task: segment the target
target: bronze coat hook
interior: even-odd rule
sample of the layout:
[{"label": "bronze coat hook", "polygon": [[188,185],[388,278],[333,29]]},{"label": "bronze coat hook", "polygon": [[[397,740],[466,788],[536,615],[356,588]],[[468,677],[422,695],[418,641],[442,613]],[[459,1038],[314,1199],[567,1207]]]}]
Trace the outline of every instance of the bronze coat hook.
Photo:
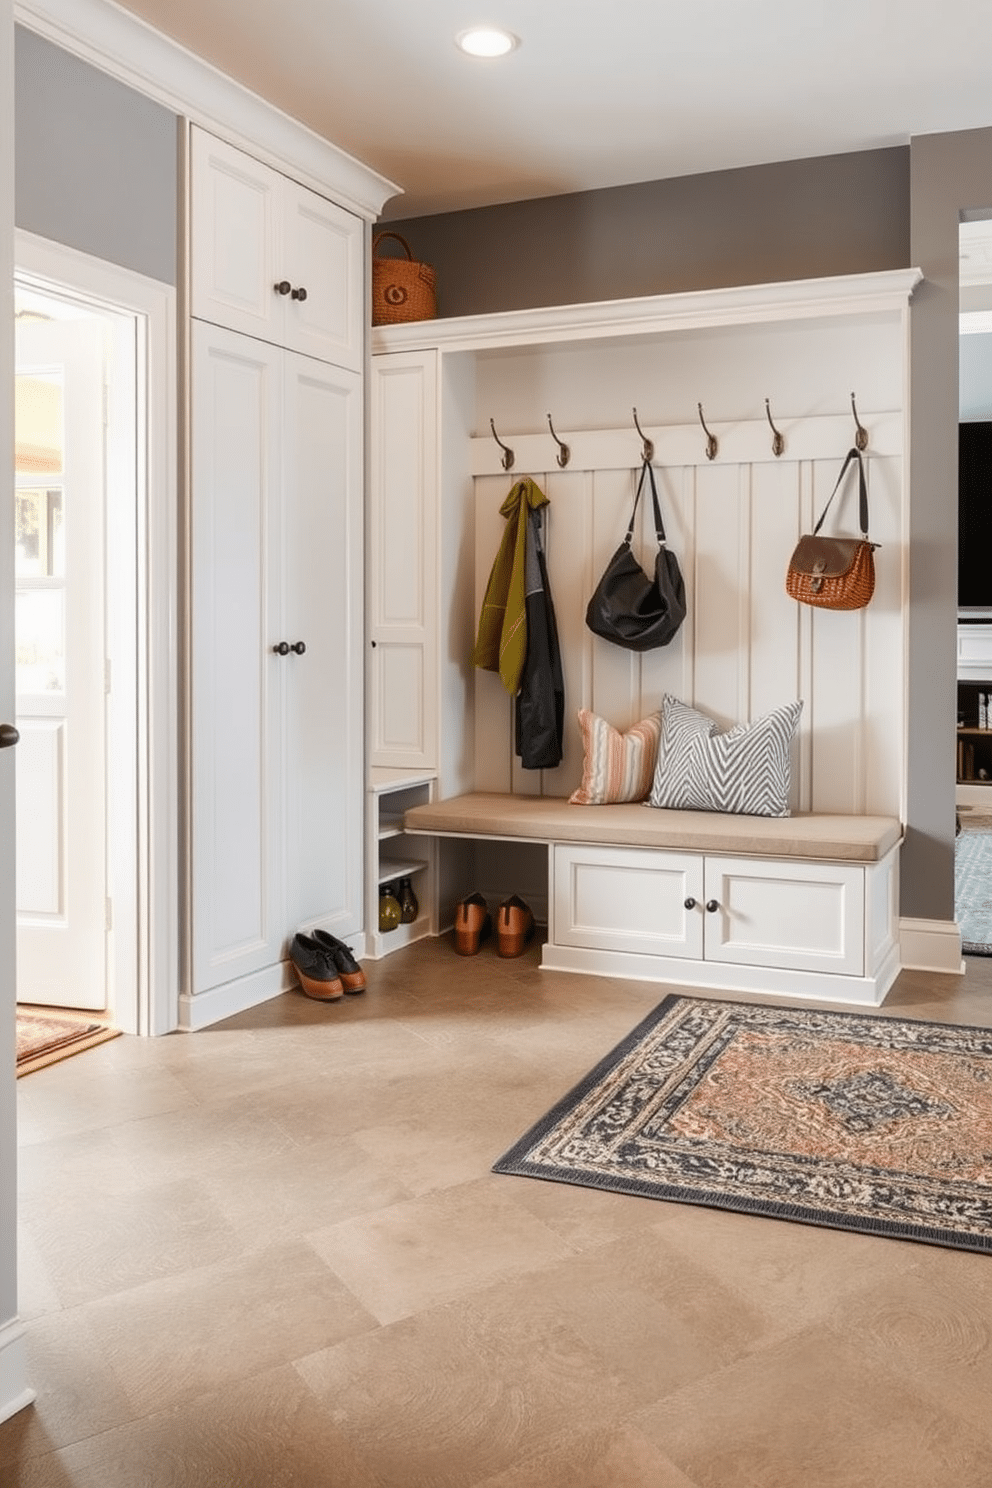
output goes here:
[{"label": "bronze coat hook", "polygon": [[856,428],[855,444],[858,450],[863,451],[867,448],[868,442],[868,430],[862,425],[858,416],[855,399],[855,393],[851,392],[851,406]]},{"label": "bronze coat hook", "polygon": [[708,459],[712,460],[716,458],[718,451],[718,443],[717,439],[709,430],[706,425],[704,417],[701,403],[697,403],[699,419],[703,429],[707,436],[706,454]]},{"label": "bronze coat hook", "polygon": [[496,432],[493,419],[491,417],[490,425],[493,436],[500,449],[504,451],[501,462],[503,469],[508,471],[513,468],[515,456],[513,450],[501,441]]},{"label": "bronze coat hook", "polygon": [[647,463],[653,462],[655,450],[653,441],[645,435],[639,423],[636,407],[632,409],[634,425],[642,440],[642,462]]},{"label": "bronze coat hook", "polygon": [[557,462],[560,468],[566,467],[570,459],[570,449],[568,445],[559,439],[554,429],[550,412],[547,416],[549,428],[552,436],[559,448],[559,452],[557,456]]},{"label": "bronze coat hook", "polygon": [[766,415],[770,426],[773,432],[773,439],[772,446],[773,452],[776,457],[781,456],[785,448],[785,441],[783,436],[776,427],[771,417],[769,399],[765,398]]}]

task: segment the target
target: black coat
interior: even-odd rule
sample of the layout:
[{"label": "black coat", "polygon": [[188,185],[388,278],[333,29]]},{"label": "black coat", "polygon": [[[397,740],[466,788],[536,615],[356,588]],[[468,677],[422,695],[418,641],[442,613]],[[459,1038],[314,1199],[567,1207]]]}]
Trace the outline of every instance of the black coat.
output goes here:
[{"label": "black coat", "polygon": [[528,513],[526,540],[526,613],[528,645],[515,710],[515,748],[524,769],[546,769],[558,766],[563,756],[564,690],[561,655],[554,609],[541,537],[543,517],[542,509],[531,509]]}]

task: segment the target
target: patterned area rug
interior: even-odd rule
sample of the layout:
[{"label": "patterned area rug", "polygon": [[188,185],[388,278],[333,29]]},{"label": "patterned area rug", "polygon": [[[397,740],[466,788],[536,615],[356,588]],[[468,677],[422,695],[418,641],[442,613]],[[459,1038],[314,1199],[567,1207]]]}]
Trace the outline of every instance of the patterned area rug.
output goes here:
[{"label": "patterned area rug", "polygon": [[83,1019],[32,1011],[28,1012],[18,1007],[16,1017],[16,1072],[18,1077],[53,1063],[118,1036],[119,1030]]},{"label": "patterned area rug", "polygon": [[992,1252],[992,1030],[831,1011],[811,1011],[671,995],[494,1165],[494,1172],[527,1176],[970,1250]]},{"label": "patterned area rug", "polygon": [[955,916],[962,934],[962,951],[966,954],[992,957],[992,815],[980,813],[973,816],[962,810],[960,814],[961,830],[955,840]]}]

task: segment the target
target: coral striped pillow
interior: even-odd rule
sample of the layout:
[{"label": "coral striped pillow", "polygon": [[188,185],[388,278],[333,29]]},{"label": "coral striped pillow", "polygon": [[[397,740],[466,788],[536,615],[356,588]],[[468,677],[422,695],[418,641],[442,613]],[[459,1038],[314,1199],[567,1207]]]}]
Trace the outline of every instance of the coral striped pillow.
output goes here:
[{"label": "coral striped pillow", "polygon": [[585,750],[581,785],[569,798],[573,804],[592,805],[644,801],[651,791],[661,734],[661,711],[657,711],[622,733],[590,710],[582,709],[577,713]]}]

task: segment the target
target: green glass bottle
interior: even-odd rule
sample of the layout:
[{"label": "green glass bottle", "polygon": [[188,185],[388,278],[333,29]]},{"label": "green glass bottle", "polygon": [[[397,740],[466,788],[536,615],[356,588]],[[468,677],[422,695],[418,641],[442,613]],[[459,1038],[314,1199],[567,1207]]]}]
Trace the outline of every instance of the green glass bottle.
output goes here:
[{"label": "green glass bottle", "polygon": [[384,884],[380,887],[379,910],[379,930],[384,933],[394,930],[401,923],[402,915],[401,906],[394,893],[392,884]]}]

